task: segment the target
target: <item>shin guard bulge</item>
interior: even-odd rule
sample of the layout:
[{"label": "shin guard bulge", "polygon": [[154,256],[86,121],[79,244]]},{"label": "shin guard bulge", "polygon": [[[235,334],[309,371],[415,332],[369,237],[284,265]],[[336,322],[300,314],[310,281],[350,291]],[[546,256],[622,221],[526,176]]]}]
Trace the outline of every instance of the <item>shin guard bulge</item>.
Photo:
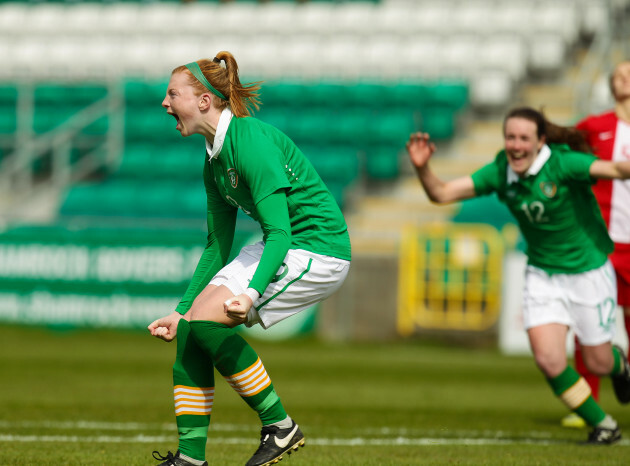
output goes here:
[{"label": "shin guard bulge", "polygon": [[179,449],[182,454],[198,460],[205,460],[205,450],[214,397],[214,368],[211,360],[197,344],[191,334],[189,322],[181,318],[178,326],[177,337],[177,354],[173,369],[174,399],[176,420],[179,434]]},{"label": "shin guard bulge", "polygon": [[263,425],[274,423],[285,419],[287,415],[260,358],[251,346],[233,329],[226,325],[208,321],[190,321],[192,334],[197,342],[211,359],[219,372],[249,406],[257,412]]}]

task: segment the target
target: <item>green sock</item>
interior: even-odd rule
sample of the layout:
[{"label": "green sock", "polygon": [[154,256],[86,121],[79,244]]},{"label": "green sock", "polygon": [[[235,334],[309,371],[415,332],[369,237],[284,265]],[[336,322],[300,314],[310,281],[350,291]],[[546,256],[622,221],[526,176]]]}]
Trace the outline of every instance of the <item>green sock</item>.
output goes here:
[{"label": "green sock", "polygon": [[614,361],[613,368],[610,375],[615,376],[622,374],[624,370],[624,366],[622,363],[623,357],[619,350],[617,346],[613,346],[612,349]]},{"label": "green sock", "polygon": [[183,319],[178,323],[177,336],[177,353],[173,369],[173,376],[176,422],[179,436],[179,449],[181,453],[196,460],[205,461],[205,451],[214,395],[214,369],[211,361],[200,347],[192,336],[189,322]]},{"label": "green sock", "polygon": [[258,355],[248,343],[233,329],[224,324],[208,321],[191,321],[190,325],[192,334],[197,342],[211,359],[219,372],[251,408],[257,412],[263,425],[274,423],[285,419],[287,415],[266,371]]},{"label": "green sock", "polygon": [[571,366],[568,366],[561,374],[556,377],[547,379],[555,394],[573,411],[582,417],[589,425],[594,426],[598,424],[605,418],[606,414],[594,399],[591,393],[590,387],[584,378],[579,375]]}]

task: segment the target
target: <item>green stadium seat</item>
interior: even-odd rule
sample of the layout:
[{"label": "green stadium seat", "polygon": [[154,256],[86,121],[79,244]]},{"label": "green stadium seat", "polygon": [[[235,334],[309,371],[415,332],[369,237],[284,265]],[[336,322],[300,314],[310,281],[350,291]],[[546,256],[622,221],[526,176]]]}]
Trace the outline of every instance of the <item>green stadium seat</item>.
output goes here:
[{"label": "green stadium seat", "polygon": [[204,162],[207,157],[204,143],[197,140],[188,139],[185,141],[179,141],[164,148],[164,166],[166,171],[166,175],[174,178],[181,179],[196,180],[201,184]]},{"label": "green stadium seat", "polygon": [[189,218],[198,219],[203,222],[207,214],[207,200],[205,190],[201,181],[195,183],[188,183],[183,185],[181,190],[177,194],[179,198],[181,216]]},{"label": "green stadium seat", "polygon": [[107,116],[103,116],[84,128],[83,128],[81,132],[86,135],[105,135],[109,130],[109,119]]},{"label": "green stadium seat", "polygon": [[262,109],[254,116],[259,119],[279,129],[285,133],[294,119],[294,112],[290,109],[279,107],[268,107],[263,105]]},{"label": "green stadium seat", "polygon": [[261,95],[263,106],[265,105],[295,108],[301,108],[312,101],[309,93],[312,88],[311,84],[298,80],[290,81],[286,81],[263,83],[262,88]]},{"label": "green stadium seat", "polygon": [[119,168],[116,173],[116,177],[133,178],[140,180],[151,179],[194,179],[201,180],[205,150],[203,145],[198,144],[198,141],[183,141],[165,145],[139,142],[127,144]]},{"label": "green stadium seat", "polygon": [[388,104],[395,107],[406,107],[415,110],[419,110],[425,107],[429,99],[429,87],[426,83],[410,82],[399,82],[387,87],[386,93],[388,100]]},{"label": "green stadium seat", "polygon": [[361,82],[353,83],[346,85],[346,95],[345,99],[349,105],[362,108],[378,108],[384,105],[388,105],[388,86],[378,82],[370,81],[363,81]]},{"label": "green stadium seat", "polygon": [[399,157],[400,147],[394,146],[383,146],[370,149],[366,152],[365,162],[366,174],[370,179],[383,181],[396,179],[400,174],[400,159]]},{"label": "green stadium seat", "polygon": [[339,110],[336,114],[329,116],[328,129],[327,128],[328,139],[338,144],[351,144],[361,147],[364,143],[370,137],[369,133],[373,117],[369,110],[355,107],[343,110]]},{"label": "green stadium seat", "polygon": [[349,100],[349,86],[341,82],[323,81],[322,82],[311,85],[305,97],[302,98],[308,98],[308,103],[315,106],[328,107],[342,107],[351,104]]},{"label": "green stadium seat", "polygon": [[157,106],[153,107],[141,106],[132,106],[126,108],[125,117],[125,140],[145,140],[149,139],[154,140],[175,140],[181,137],[175,128],[176,124],[175,119],[167,114],[161,107]]},{"label": "green stadium seat", "polygon": [[8,106],[13,106],[16,104],[18,96],[18,90],[17,85],[5,84],[0,84],[0,104]]},{"label": "green stadium seat", "polygon": [[469,101],[469,92],[467,84],[463,82],[457,81],[450,82],[446,81],[442,81],[427,87],[427,105],[434,107],[446,107],[455,110],[460,110],[466,106]]},{"label": "green stadium seat", "polygon": [[77,84],[79,85],[63,84],[48,83],[39,85],[34,89],[34,95],[36,104],[47,104],[64,105],[69,103],[75,106],[86,106],[103,98],[107,95],[108,91],[106,87],[101,85]]},{"label": "green stadium seat", "polygon": [[15,105],[7,105],[2,101],[0,101],[0,134],[11,134],[15,132],[17,128],[17,120],[16,109]]},{"label": "green stadium seat", "polygon": [[35,132],[39,134],[50,131],[66,122],[74,115],[82,109],[82,107],[70,104],[64,105],[50,103],[46,104],[36,105],[33,117],[33,128]]},{"label": "green stadium seat", "polygon": [[153,144],[137,143],[127,145],[123,154],[120,166],[115,176],[134,178],[154,177],[155,175],[153,168],[160,165],[152,162],[157,157],[155,153],[157,148]]},{"label": "green stadium seat", "polygon": [[162,180],[144,181],[124,179],[114,179],[101,183],[76,185],[69,190],[61,206],[60,214],[64,216],[120,217],[147,218],[204,218],[206,209],[205,193],[202,182],[192,183],[185,181]]},{"label": "green stadium seat", "polygon": [[447,108],[440,107],[436,108],[428,108],[422,112],[421,117],[420,130],[429,133],[434,140],[444,140],[452,138],[455,132],[456,116],[454,110]]},{"label": "green stadium seat", "polygon": [[145,80],[129,79],[124,84],[124,93],[126,104],[133,106],[137,105],[156,106],[158,109],[165,96],[168,85],[168,80],[147,81]]},{"label": "green stadium seat", "polygon": [[346,185],[350,185],[358,179],[360,172],[359,154],[356,148],[350,146],[346,147],[342,146],[312,146],[305,149],[305,153],[321,177],[326,183],[331,182],[337,182]]},{"label": "green stadium seat", "polygon": [[414,114],[412,110],[408,108],[385,108],[378,112],[376,117],[371,119],[371,123],[366,135],[373,144],[389,144],[398,145],[402,147],[408,139],[410,134],[417,130],[414,118]]},{"label": "green stadium seat", "polygon": [[331,127],[334,119],[329,110],[313,109],[299,114],[287,122],[286,132],[298,145],[306,143],[311,143],[318,142],[325,144],[331,139]]}]

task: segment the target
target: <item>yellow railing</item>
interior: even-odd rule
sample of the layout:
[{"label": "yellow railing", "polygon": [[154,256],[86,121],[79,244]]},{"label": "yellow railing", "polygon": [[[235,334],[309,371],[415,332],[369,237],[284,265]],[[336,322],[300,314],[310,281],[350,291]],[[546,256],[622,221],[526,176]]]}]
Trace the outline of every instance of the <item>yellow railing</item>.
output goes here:
[{"label": "yellow railing", "polygon": [[417,329],[471,330],[485,330],[494,325],[500,313],[504,243],[504,237],[496,228],[485,224],[439,224],[418,228],[405,229],[399,257],[399,283],[398,330],[401,335],[411,335]]}]

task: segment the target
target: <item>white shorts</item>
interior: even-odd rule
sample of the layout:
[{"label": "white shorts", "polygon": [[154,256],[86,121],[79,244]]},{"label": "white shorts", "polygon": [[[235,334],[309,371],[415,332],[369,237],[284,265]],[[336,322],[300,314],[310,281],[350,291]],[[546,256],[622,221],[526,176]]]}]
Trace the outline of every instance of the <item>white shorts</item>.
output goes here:
[{"label": "white shorts", "polygon": [[525,329],[552,323],[564,324],[572,328],[582,345],[595,346],[612,340],[615,333],[616,299],[616,286],[614,270],[608,260],[604,265],[599,268],[578,274],[556,274],[550,275],[536,267],[528,265],[525,272],[525,283],[523,307],[523,321]]},{"label": "white shorts", "polygon": [[[349,271],[350,261],[313,253],[302,249],[290,249],[278,272],[277,279],[271,283],[250,310],[245,325],[250,327],[258,323],[265,329],[289,317],[326,299],[341,287]],[[219,286],[224,285],[235,295],[242,294],[247,289],[261,258],[264,246],[262,242],[243,247],[237,257],[218,272],[209,284]]]}]

